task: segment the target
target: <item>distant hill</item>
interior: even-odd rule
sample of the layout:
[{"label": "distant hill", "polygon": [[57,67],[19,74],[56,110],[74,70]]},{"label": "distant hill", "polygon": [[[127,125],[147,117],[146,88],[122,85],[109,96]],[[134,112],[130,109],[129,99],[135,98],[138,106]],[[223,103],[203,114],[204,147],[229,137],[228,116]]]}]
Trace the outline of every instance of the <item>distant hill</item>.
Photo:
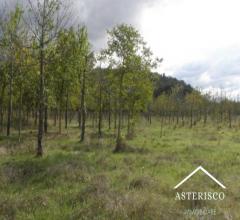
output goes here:
[{"label": "distant hill", "polygon": [[187,93],[191,93],[194,90],[191,85],[190,85],[186,83],[182,80],[179,80],[175,78],[170,76],[166,76],[165,74],[161,74],[157,73],[153,72],[155,73],[151,73],[151,77],[154,85],[154,96],[155,98],[164,93],[168,93],[167,94],[171,93],[172,88],[176,87],[177,86],[181,86],[183,89],[183,94],[186,95]]}]

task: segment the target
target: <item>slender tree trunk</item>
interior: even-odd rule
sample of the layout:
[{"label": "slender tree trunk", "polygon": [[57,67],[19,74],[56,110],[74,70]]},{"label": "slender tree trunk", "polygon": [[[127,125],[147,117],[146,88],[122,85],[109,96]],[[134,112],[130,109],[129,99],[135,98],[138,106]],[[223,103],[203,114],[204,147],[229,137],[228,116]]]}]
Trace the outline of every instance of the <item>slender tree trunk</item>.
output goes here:
[{"label": "slender tree trunk", "polygon": [[69,120],[68,118],[68,124],[72,124],[71,123],[75,116],[75,111],[73,110],[69,110],[69,115],[68,116]]},{"label": "slender tree trunk", "polygon": [[232,113],[230,109],[228,112],[229,126],[229,128],[232,128]]},{"label": "slender tree trunk", "polygon": [[0,99],[0,131],[2,134],[3,130],[3,115],[4,117],[3,112],[4,114],[3,107],[3,100],[5,88],[5,86],[3,86],[2,89]]},{"label": "slender tree trunk", "polygon": [[96,127],[95,126],[94,122],[95,124],[94,112],[92,112],[91,115],[92,124],[92,128]]},{"label": "slender tree trunk", "polygon": [[69,96],[68,91],[66,97],[65,112],[65,129],[68,129],[68,115],[69,101]]},{"label": "slender tree trunk", "polygon": [[[44,47],[43,43],[44,39],[44,33],[42,33],[42,36],[40,48],[40,77],[39,82],[40,80],[39,91],[39,102],[38,106],[39,110],[38,121],[38,129],[37,146],[37,156],[40,157],[43,155],[43,128],[44,130],[43,125],[44,107]],[[45,4],[45,1],[44,2]]]},{"label": "slender tree trunk", "polygon": [[161,130],[160,137],[164,136],[163,135],[163,127],[164,117],[164,113],[161,117]]},{"label": "slender tree trunk", "polygon": [[179,122],[179,111],[177,111],[176,115],[177,113],[177,118],[176,123],[178,126]]},{"label": "slender tree trunk", "polygon": [[57,108],[55,108],[54,111],[54,125],[56,128],[57,124],[57,116],[58,112],[57,114]]},{"label": "slender tree trunk", "polygon": [[78,110],[78,126],[81,130],[81,122],[82,124],[81,120],[82,122],[81,111],[81,103],[80,106]]},{"label": "slender tree trunk", "polygon": [[148,107],[148,112],[147,110],[148,120],[148,121],[151,126],[152,123],[151,110],[149,106]]},{"label": "slender tree trunk", "polygon": [[19,93],[20,93],[19,101],[18,112],[18,141],[21,142],[21,137],[22,121],[22,85],[20,85]]},{"label": "slender tree trunk", "polygon": [[117,127],[117,102],[115,98],[114,114],[114,128],[116,131]]},{"label": "slender tree trunk", "polygon": [[191,106],[190,115],[190,128],[192,128],[193,124],[193,110]]},{"label": "slender tree trunk", "polygon": [[182,126],[186,125],[185,124],[184,118],[184,114],[185,113],[181,112],[181,116]]},{"label": "slender tree trunk", "polygon": [[48,131],[48,99],[46,96],[46,100],[44,108],[44,133],[46,134]]},{"label": "slender tree trunk", "polygon": [[127,134],[130,138],[130,110],[128,110],[127,119]]},{"label": "slender tree trunk", "polygon": [[208,112],[209,111],[205,110],[204,119],[204,125],[206,125],[208,116]]},{"label": "slender tree trunk", "polygon": [[38,123],[37,124],[38,118],[38,105],[36,102],[36,106],[34,110],[34,126],[36,127]]},{"label": "slender tree trunk", "polygon": [[[220,123],[222,123],[223,120],[223,110],[222,110],[222,106],[221,106],[221,109],[220,109]],[[221,104],[222,105],[222,104]]]},{"label": "slender tree trunk", "polygon": [[2,133],[3,129],[3,113],[2,100],[0,100],[0,133]]},{"label": "slender tree trunk", "polygon": [[29,110],[27,108],[26,113],[26,123],[25,121],[24,125],[29,126]]},{"label": "slender tree trunk", "polygon": [[168,123],[170,126],[171,120],[172,112],[170,111],[169,110]]},{"label": "slender tree trunk", "polygon": [[120,78],[119,92],[119,96],[118,101],[119,101],[118,106],[118,121],[117,136],[115,152],[117,152],[121,151],[123,147],[122,144],[121,130],[122,116],[122,96],[123,78],[124,74],[122,72]]},{"label": "slender tree trunk", "polygon": [[102,138],[102,89],[100,84],[99,99],[99,108],[98,123],[98,138]]},{"label": "slender tree trunk", "polygon": [[61,102],[60,100],[59,108],[58,113],[59,111],[58,117],[59,115],[58,119],[59,125],[59,134],[61,134],[62,130],[62,109],[61,105],[62,107]]},{"label": "slender tree trunk", "polygon": [[86,116],[85,101],[85,82],[86,72],[84,69],[82,76],[82,82],[81,97],[81,133],[80,142],[83,142],[85,137],[85,124]]},{"label": "slender tree trunk", "polygon": [[12,96],[13,90],[12,92],[13,88],[13,65],[12,60],[10,66],[10,71],[9,86],[9,93],[8,108],[7,124],[7,136],[9,136],[11,131],[10,132],[11,127],[12,117]]},{"label": "slender tree trunk", "polygon": [[108,128],[110,131],[111,127],[111,96],[109,92],[109,97],[108,110]]}]

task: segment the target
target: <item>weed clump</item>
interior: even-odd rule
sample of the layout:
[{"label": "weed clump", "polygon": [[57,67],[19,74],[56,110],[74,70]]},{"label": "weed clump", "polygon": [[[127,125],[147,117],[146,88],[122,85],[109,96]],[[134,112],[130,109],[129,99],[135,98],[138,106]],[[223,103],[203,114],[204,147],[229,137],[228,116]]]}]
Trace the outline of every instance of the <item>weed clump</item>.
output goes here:
[{"label": "weed clump", "polygon": [[129,189],[143,189],[148,188],[153,184],[153,180],[148,176],[143,176],[135,178],[130,182],[129,187]]}]

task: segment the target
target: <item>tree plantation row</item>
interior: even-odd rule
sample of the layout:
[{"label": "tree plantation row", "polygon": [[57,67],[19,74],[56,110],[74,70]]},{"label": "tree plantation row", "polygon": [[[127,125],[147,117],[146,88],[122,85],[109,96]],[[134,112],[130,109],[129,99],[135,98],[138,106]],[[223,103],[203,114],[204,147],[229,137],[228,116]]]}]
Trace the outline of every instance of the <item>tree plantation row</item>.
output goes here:
[{"label": "tree plantation row", "polygon": [[214,124],[218,129],[222,126],[226,126],[230,128],[234,127],[239,127],[240,123],[239,119],[240,109],[240,105],[239,101],[235,101],[231,99],[229,99],[223,91],[220,94],[210,95],[214,93],[210,92],[203,94],[197,90],[193,90],[193,91],[184,95],[182,87],[177,86],[172,88],[170,94],[163,94],[159,96],[155,99],[151,105],[151,111],[153,115],[161,116],[161,123],[177,126],[186,126],[190,128],[200,123],[205,126],[209,123]]},{"label": "tree plantation row", "polygon": [[155,58],[138,31],[134,27],[124,24],[116,26],[107,32],[108,39],[106,48],[95,54],[90,44],[86,26],[69,25],[69,13],[65,8],[62,2],[57,0],[51,0],[35,1],[29,0],[26,11],[19,4],[13,11],[7,10],[1,12],[0,26],[0,134],[10,136],[13,129],[17,129],[20,142],[22,129],[34,128],[37,132],[37,143],[36,152],[37,156],[42,156],[44,147],[43,142],[44,134],[48,132],[48,125],[58,126],[59,133],[68,128],[69,124],[77,121],[79,127],[80,141],[84,141],[87,120],[97,129],[98,137],[102,138],[103,124],[110,129],[115,129],[116,137],[115,152],[124,151],[123,129],[127,128],[127,137],[132,137],[134,133],[134,127],[140,116],[144,116],[151,122],[152,116],[160,117],[159,127],[167,124],[181,126],[193,126],[200,122],[204,124],[211,122],[220,124],[225,123],[231,128],[233,122],[237,122],[240,107],[238,101],[232,101],[223,96],[217,97],[209,95],[203,95],[199,92],[176,80],[168,89],[162,89],[159,83],[163,76],[150,72],[161,63],[162,59]]}]

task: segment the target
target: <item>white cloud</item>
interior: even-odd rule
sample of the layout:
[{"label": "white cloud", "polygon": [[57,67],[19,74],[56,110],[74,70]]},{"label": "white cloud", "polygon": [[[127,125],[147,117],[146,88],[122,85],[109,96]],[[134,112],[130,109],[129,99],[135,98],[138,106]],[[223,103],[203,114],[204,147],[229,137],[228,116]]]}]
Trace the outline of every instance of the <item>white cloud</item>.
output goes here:
[{"label": "white cloud", "polygon": [[201,74],[200,77],[200,82],[205,83],[209,83],[211,80],[211,78],[209,74],[207,73],[209,72],[205,72]]},{"label": "white cloud", "polygon": [[141,27],[141,31],[146,40],[157,55],[165,59],[161,70],[167,74],[174,75],[184,79],[196,86],[207,87],[212,86],[217,87],[224,86],[234,88],[240,86],[239,80],[240,66],[240,30],[239,26],[240,16],[239,10],[240,6],[240,0],[235,0],[165,0],[164,3],[160,1],[150,8],[146,8],[142,13]]}]

